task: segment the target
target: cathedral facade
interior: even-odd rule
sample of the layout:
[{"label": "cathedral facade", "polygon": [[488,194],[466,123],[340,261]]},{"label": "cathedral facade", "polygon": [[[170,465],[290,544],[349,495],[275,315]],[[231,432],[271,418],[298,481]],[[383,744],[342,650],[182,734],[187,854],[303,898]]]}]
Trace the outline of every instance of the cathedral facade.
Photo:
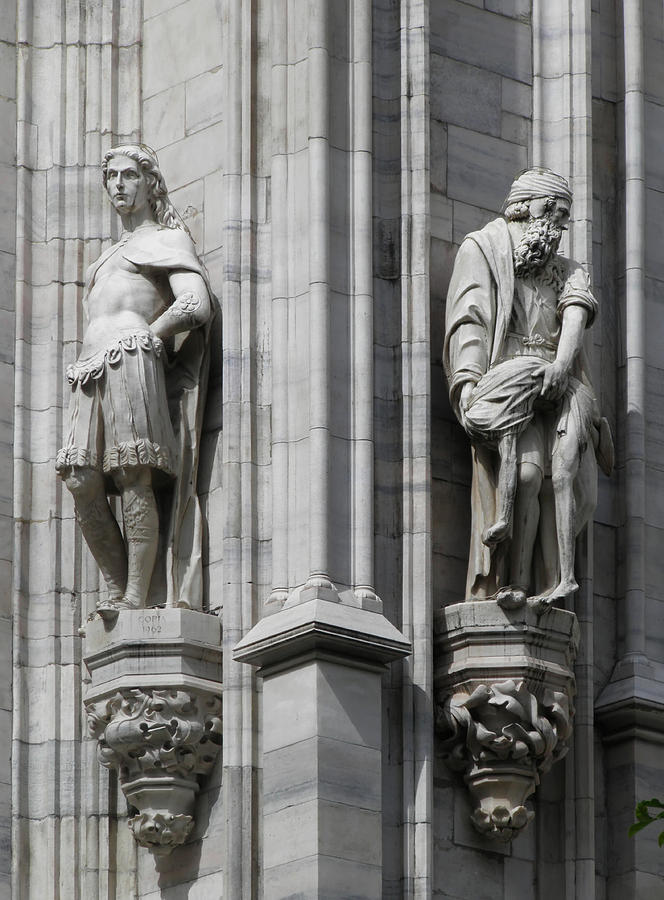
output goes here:
[{"label": "cathedral facade", "polygon": [[[452,900],[621,900],[661,896],[664,865],[657,824],[629,837],[637,802],[664,797],[664,390],[664,253],[664,157],[656,135],[664,136],[664,9],[656,0],[403,0],[9,0],[0,13],[0,440],[4,451],[0,490],[0,896],[13,900],[277,900],[281,898],[448,898]],[[582,349],[614,465],[599,466],[594,514],[575,539],[576,592],[549,609],[503,609],[493,598],[477,600],[467,586],[475,465],[443,365],[448,290],[462,240],[500,217],[516,176],[534,168],[561,176],[573,202],[560,249],[587,274],[593,320]],[[131,274],[178,295],[177,275],[190,277],[181,315],[197,310],[196,284],[203,285],[206,315],[187,326],[204,330],[195,365],[180,332],[164,334],[166,368],[183,359],[180,405],[169,400],[181,475],[170,494],[154,483],[160,522],[158,560],[146,605],[114,600],[85,536],[85,519],[55,465],[70,426],[71,368],[82,355],[94,266],[128,236],[100,164],[109,150],[127,144],[156,161],[174,211],[168,254],[152,247],[131,256]],[[107,479],[110,509],[130,546],[128,497]],[[131,419],[128,400],[114,414]]]}]

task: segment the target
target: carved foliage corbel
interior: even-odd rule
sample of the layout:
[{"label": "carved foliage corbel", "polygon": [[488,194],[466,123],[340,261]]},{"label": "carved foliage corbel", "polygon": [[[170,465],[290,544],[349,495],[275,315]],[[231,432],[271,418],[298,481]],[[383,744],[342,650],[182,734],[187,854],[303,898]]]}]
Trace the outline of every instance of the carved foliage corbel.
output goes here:
[{"label": "carved foliage corbel", "polygon": [[121,786],[130,805],[136,812],[128,822],[138,843],[162,856],[186,840],[194,824],[193,811],[199,776],[207,774],[215,763],[221,744],[221,698],[214,694],[194,689],[136,689],[119,690],[110,697],[86,703],[89,733],[98,740],[98,759],[104,767],[117,770]]},{"label": "carved foliage corbel", "polygon": [[534,814],[525,808],[525,802],[539,784],[540,776],[548,771],[554,762],[566,754],[572,729],[573,708],[570,695],[544,687],[538,699],[524,680],[507,679],[493,684],[480,684],[469,694],[454,694],[437,707],[437,728],[441,737],[444,757],[451,768],[463,772],[470,789],[473,806],[471,818],[479,832],[502,841],[509,841],[531,821]]}]

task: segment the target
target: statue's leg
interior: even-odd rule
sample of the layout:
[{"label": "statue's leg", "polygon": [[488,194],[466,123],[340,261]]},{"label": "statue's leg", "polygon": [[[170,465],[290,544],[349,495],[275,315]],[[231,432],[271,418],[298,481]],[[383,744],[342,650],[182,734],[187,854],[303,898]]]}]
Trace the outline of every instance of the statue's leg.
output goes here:
[{"label": "statue's leg", "polygon": [[65,477],[65,484],[73,496],[77,518],[83,535],[108,587],[110,597],[112,601],[119,599],[124,595],[127,576],[127,556],[121,532],[108,503],[103,478],[100,472],[90,468],[74,466]]},{"label": "statue's leg", "polygon": [[559,436],[556,450],[552,458],[552,482],[554,494],[560,571],[560,582],[547,598],[548,603],[563,599],[577,591],[578,587],[574,573],[576,526],[576,505],[574,493],[574,482],[579,466],[579,443],[575,427],[570,418],[567,433]]},{"label": "statue's leg", "polygon": [[147,597],[156,559],[159,537],[159,522],[157,506],[152,487],[152,473],[149,467],[141,466],[123,469],[113,475],[121,490],[123,517],[128,559],[127,581],[123,601],[119,604],[121,608],[144,608],[147,604]]},{"label": "statue's leg", "polygon": [[539,539],[542,556],[543,572],[537,589],[547,594],[559,581],[559,557],[554,494],[551,476],[543,479],[542,489],[540,495],[540,506]]},{"label": "statue's leg", "polygon": [[531,575],[533,550],[538,528],[540,512],[539,496],[543,478],[541,468],[533,462],[522,461],[517,468],[517,477],[516,498],[514,507],[512,539],[510,549],[510,581],[526,593],[529,589],[532,579]]},{"label": "statue's leg", "polygon": [[498,487],[498,516],[496,522],[487,528],[483,536],[483,542],[491,548],[508,538],[512,519],[517,483],[517,457],[516,448],[517,436],[513,433],[509,433],[500,440],[498,449],[500,460]]}]

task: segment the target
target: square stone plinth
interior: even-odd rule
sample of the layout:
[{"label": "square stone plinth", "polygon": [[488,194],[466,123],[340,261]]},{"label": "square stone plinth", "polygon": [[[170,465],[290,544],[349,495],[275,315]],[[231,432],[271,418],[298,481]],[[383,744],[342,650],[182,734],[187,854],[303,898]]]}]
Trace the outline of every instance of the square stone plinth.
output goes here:
[{"label": "square stone plinth", "polygon": [[84,660],[91,677],[85,699],[99,699],[120,690],[131,689],[135,687],[161,689],[201,689],[221,693],[222,669],[221,624],[217,616],[190,610],[171,608],[159,609],[152,608],[143,610],[122,610],[113,624],[109,624],[98,618],[86,624],[83,651]]},{"label": "square stone plinth", "polygon": [[493,683],[507,679],[526,680],[532,688],[545,684],[552,690],[568,690],[574,680],[573,666],[579,641],[579,626],[574,613],[553,607],[543,614],[539,614],[527,605],[515,610],[504,610],[494,600],[453,604],[437,611],[434,617],[434,681],[437,698],[442,698],[457,690],[470,694],[478,684]]}]

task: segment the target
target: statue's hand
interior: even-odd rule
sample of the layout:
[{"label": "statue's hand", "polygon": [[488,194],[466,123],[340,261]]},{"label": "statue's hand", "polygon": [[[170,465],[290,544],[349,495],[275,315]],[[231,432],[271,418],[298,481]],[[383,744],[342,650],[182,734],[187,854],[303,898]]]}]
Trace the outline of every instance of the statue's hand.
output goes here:
[{"label": "statue's hand", "polygon": [[533,377],[537,378],[541,376],[543,380],[541,391],[541,396],[548,400],[555,401],[560,399],[564,394],[567,387],[569,375],[567,369],[559,361],[555,361],[544,365],[533,373]]}]

